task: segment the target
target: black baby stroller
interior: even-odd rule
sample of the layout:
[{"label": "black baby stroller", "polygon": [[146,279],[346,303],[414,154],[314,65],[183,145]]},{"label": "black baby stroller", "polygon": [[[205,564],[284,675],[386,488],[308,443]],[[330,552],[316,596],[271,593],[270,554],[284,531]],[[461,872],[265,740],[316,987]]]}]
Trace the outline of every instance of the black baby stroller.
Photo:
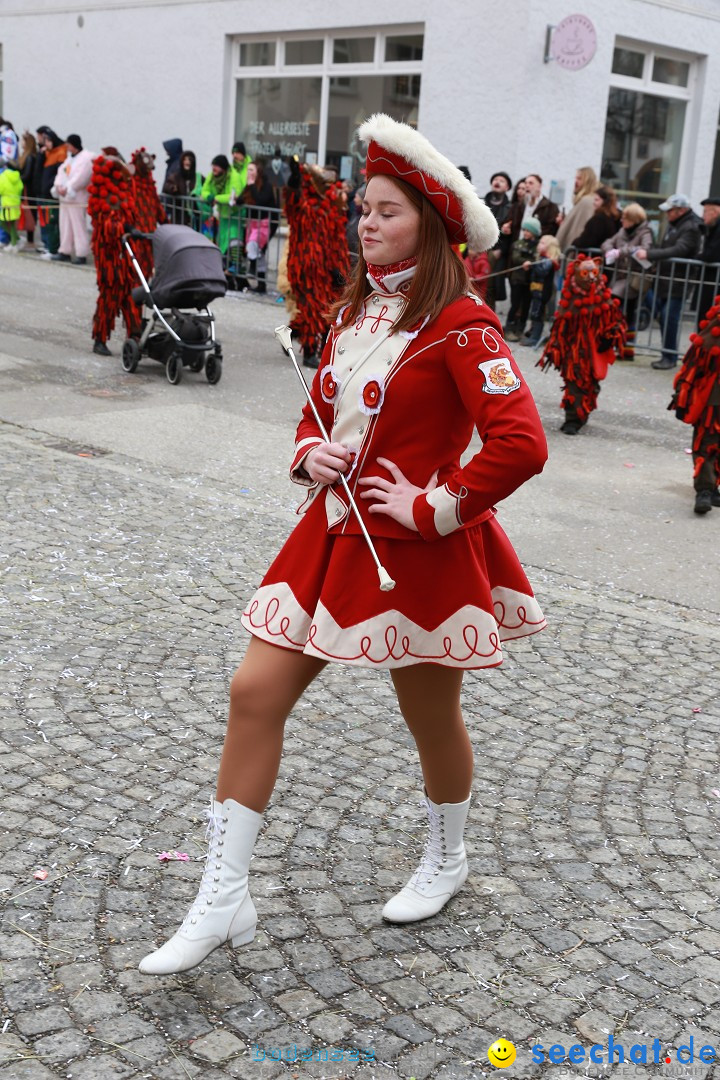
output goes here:
[{"label": "black baby stroller", "polygon": [[[134,229],[123,235],[123,243],[141,283],[131,291],[133,300],[144,309],[139,337],[129,337],[124,343],[122,355],[123,368],[130,373],[135,371],[142,357],[146,356],[165,364],[168,381],[174,385],[181,381],[184,366],[197,373],[204,368],[208,383],[217,384],[222,374],[222,347],[215,337],[214,318],[207,306],[211,301],[226,294],[226,286],[221,251],[207,238],[184,225],[159,225],[155,232],[147,234]],[[155,270],[152,281],[148,283],[130,245],[130,239],[151,240]],[[193,307],[199,314],[179,310]]]}]

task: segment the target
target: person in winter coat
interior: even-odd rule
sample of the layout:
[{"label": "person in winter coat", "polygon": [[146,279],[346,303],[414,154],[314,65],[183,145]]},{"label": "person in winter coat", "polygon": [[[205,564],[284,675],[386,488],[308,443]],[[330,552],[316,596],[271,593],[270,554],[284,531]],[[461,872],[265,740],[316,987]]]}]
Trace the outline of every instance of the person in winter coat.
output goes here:
[{"label": "person in winter coat", "polygon": [[87,189],[91,179],[94,154],[84,149],[79,134],[70,134],[66,141],[68,153],[58,170],[51,192],[59,201],[59,216],[60,242],[58,252],[51,257],[55,261],[72,262],[82,265],[86,263],[91,248],[86,222],[86,213],[88,198]]},{"label": "person in winter coat", "polygon": [[183,146],[182,139],[178,138],[173,138],[163,142],[163,147],[167,155],[166,162],[166,170],[162,190],[165,194],[165,187],[172,175],[180,170],[183,151]]},{"label": "person in winter coat", "polygon": [[[512,545],[495,519],[495,505],[542,469],[548,455],[545,437],[531,393],[503,341],[498,320],[479,297],[468,295],[468,277],[453,244],[484,250],[495,242],[497,223],[460,171],[413,129],[379,113],[360,128],[359,138],[369,143],[361,247],[355,275],[334,307],[332,327],[310,393],[322,427],[306,404],[298,430],[291,477],[308,491],[305,512],[245,609],[241,622],[253,637],[231,685],[227,733],[210,810],[207,858],[196,898],[178,932],[139,963],[145,975],[166,975],[194,969],[216,948],[249,946],[256,934],[257,914],[249,889],[252,853],[276,782],[287,715],[328,662],[335,663],[335,679],[363,669],[388,670],[417,753],[429,833],[422,856],[409,881],[382,907],[382,919],[391,924],[412,924],[436,915],[463,886],[469,873],[464,841],[473,775],[472,747],[462,716],[460,697],[464,670],[499,665],[501,641],[541,631],[546,622]],[[380,589],[374,563],[339,479],[342,474],[356,492],[359,520],[398,581],[384,579]],[[151,938],[172,918],[173,900],[146,925]],[[476,428],[483,448],[461,466]],[[400,768],[380,746],[387,770]],[[372,793],[377,780],[356,774]],[[397,864],[382,873],[400,874]]]},{"label": "person in winter coat", "polygon": [[201,194],[204,178],[197,170],[195,153],[191,151],[183,151],[179,169],[174,169],[163,185],[163,202],[169,221],[176,224],[181,224],[200,229],[200,213],[193,200],[199,200]]},{"label": "person in winter coat", "polygon": [[571,245],[573,237],[581,234],[587,222],[593,214],[596,208],[593,200],[593,196],[598,186],[597,176],[593,167],[588,166],[577,169],[574,183],[573,206],[561,221],[556,235],[563,255]]},{"label": "person in winter coat", "polygon": [[534,217],[539,221],[541,234],[547,234],[556,235],[558,228],[558,220],[560,216],[559,207],[542,194],[542,178],[537,174],[528,174],[524,179],[524,198],[514,206],[511,217],[502,226],[502,232],[508,231],[513,242],[517,239],[526,219]]},{"label": "person in winter coat", "polygon": [[17,135],[11,122],[0,117],[0,165],[17,162],[19,154],[19,143]]},{"label": "person in winter coat", "polygon": [[245,144],[241,141],[234,142],[232,150],[231,177],[231,186],[235,193],[235,197],[239,202],[248,182],[248,169],[253,159],[246,152]]},{"label": "person in winter coat", "polygon": [[644,305],[660,319],[662,328],[662,351],[660,359],[652,362],[651,367],[660,370],[674,369],[677,365],[678,359],[677,343],[680,319],[684,300],[691,277],[687,267],[675,267],[670,259],[693,259],[697,257],[701,244],[700,219],[693,213],[688,195],[676,192],[660,205],[659,209],[667,213],[668,226],[659,245],[639,249],[636,253],[637,259],[658,263],[658,275],[644,300]]},{"label": "person in winter coat", "polygon": [[491,271],[491,265],[489,257],[489,253],[468,248],[463,259],[471,283],[476,292],[485,300],[488,289],[488,283],[487,278]]},{"label": "person in winter coat", "polygon": [[625,349],[621,359],[629,361],[634,360],[634,345],[637,311],[641,297],[640,288],[644,281],[641,275],[641,266],[635,257],[638,250],[649,248],[655,241],[644,209],[639,203],[630,203],[623,208],[621,215],[621,228],[616,234],[603,242],[602,247],[606,266],[614,268],[610,287],[612,295],[620,300],[628,327]]},{"label": "person in winter coat", "polygon": [[225,155],[221,154],[212,159],[211,170],[205,179],[201,191],[201,199],[211,206],[218,225],[216,242],[223,255],[227,255],[230,246],[238,246],[240,212],[237,208],[238,194],[233,185],[233,173],[230,163]]},{"label": "person in winter coat", "polygon": [[8,245],[3,244],[1,248],[11,254],[18,253],[18,238],[17,223],[21,215],[21,206],[23,187],[22,179],[16,162],[7,162],[5,166],[0,173],[0,225],[8,235]]},{"label": "person in winter coat", "polygon": [[560,267],[561,253],[556,237],[550,234],[546,234],[538,240],[535,259],[530,267],[530,280],[529,284],[530,300],[528,315],[530,322],[530,329],[522,340],[522,344],[529,347],[536,347],[541,340],[546,308],[553,294],[555,274]]},{"label": "person in winter coat", "polygon": [[617,197],[613,188],[602,184],[592,196],[594,209],[593,215],[588,219],[583,230],[573,238],[571,245],[579,252],[586,253],[600,249],[603,242],[616,233],[620,222],[620,216],[617,206]]},{"label": "person in winter coat", "polygon": [[[493,174],[490,179],[490,188],[485,197],[484,201],[495,218],[500,229],[512,215],[512,205],[508,194],[512,186],[511,178],[506,172],[500,171]],[[498,274],[485,281],[484,298],[494,311],[496,303],[506,299],[506,288],[505,279],[501,272],[505,268],[507,251],[503,243],[503,235],[501,231],[494,249],[487,254],[491,272]]]},{"label": "person in winter coat", "polygon": [[[67,146],[52,129],[44,125],[37,129],[36,136],[38,147],[34,185],[34,197],[48,204],[52,198],[52,189],[58,169],[67,156]],[[41,205],[38,210],[38,218],[44,250],[43,257],[48,259],[57,252],[59,245],[59,213],[56,205]]]},{"label": "person in winter coat", "polygon": [[530,268],[536,257],[536,250],[540,235],[540,222],[535,218],[526,218],[522,223],[522,229],[520,235],[511,248],[508,265],[511,270],[510,277],[510,288],[511,298],[505,326],[505,336],[508,341],[519,341],[523,335],[530,305]]},{"label": "person in winter coat", "polygon": [[[27,200],[32,197],[35,167],[38,150],[35,138],[30,131],[25,130],[22,136],[18,164],[24,188],[22,209],[23,214],[18,227],[24,229],[26,233],[26,243],[31,246],[34,241],[34,234],[36,222],[34,213]],[[22,245],[23,238],[21,236],[18,242]]]},{"label": "person in winter coat", "polygon": [[709,264],[720,264],[720,196],[710,196],[700,202],[703,208],[702,247],[699,257],[703,263],[708,264],[704,270],[704,283],[700,286],[698,300],[698,324],[713,303],[715,295],[720,293],[720,274],[716,265]]},{"label": "person in winter coat", "polygon": [[246,208],[245,249],[249,287],[259,293],[266,293],[266,253],[269,240],[277,229],[277,217],[267,212],[268,209],[276,210],[274,191],[261,161],[249,163],[247,174],[247,185],[243,193],[242,200]]}]

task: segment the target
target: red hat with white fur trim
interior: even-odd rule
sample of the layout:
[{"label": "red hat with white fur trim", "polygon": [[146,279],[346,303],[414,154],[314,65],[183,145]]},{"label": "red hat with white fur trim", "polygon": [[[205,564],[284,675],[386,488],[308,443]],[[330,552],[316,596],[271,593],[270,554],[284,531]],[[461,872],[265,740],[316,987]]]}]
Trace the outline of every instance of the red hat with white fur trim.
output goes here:
[{"label": "red hat with white fur trim", "polygon": [[366,174],[368,182],[374,175],[386,175],[400,179],[410,184],[426,197],[442,217],[447,232],[452,243],[468,243],[474,250],[485,251],[496,243],[499,233],[495,218],[463,173],[448,159],[438,152],[426,138],[408,125],[394,120],[386,114],[377,113],[363,123],[358,131],[359,138],[368,144]]}]

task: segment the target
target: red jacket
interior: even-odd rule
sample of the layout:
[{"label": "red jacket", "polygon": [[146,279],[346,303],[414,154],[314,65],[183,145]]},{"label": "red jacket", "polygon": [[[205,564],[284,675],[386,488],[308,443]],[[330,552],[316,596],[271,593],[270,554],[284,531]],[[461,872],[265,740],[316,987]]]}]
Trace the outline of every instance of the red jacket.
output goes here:
[{"label": "red jacket", "polygon": [[[388,294],[376,292],[367,297],[359,317],[349,329],[332,327],[312,387],[312,396],[331,440],[345,443],[356,455],[348,481],[370,535],[408,539],[417,535],[387,515],[368,515],[366,501],[358,498],[357,479],[362,475],[391,476],[376,463],[379,456],[392,460],[412,483],[424,488],[438,470],[438,487],[414,500],[413,514],[418,530],[427,541],[479,522],[494,513],[494,505],[542,469],[547,458],[547,445],[537,409],[504,341],[497,316],[476,296],[464,296],[446,307],[435,321],[412,333],[389,333],[406,302],[403,292]],[[358,521],[348,507],[342,485],[313,485],[301,464],[311,447],[324,441],[308,404],[298,428],[291,477],[311,488],[308,499],[325,496],[329,530],[337,532],[359,533]],[[459,463],[476,427],[484,446],[463,468]]]}]

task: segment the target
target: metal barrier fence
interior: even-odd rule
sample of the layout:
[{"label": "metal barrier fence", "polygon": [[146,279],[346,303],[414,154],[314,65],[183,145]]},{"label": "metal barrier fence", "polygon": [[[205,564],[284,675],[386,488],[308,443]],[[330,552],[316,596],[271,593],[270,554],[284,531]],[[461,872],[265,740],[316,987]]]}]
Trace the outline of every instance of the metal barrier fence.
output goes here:
[{"label": "metal barrier fence", "polygon": [[[635,331],[635,351],[651,353],[674,352],[676,346],[681,355],[687,348],[689,336],[720,290],[720,263],[705,263],[696,259],[672,259],[644,265],[631,257],[629,264],[620,260],[611,266],[602,266],[611,290],[620,301],[630,329]],[[263,293],[277,291],[279,270],[288,230],[280,209],[247,205],[215,206],[199,198],[188,196],[163,196],[161,200],[171,223],[184,224],[208,236],[221,248],[225,270],[231,288]],[[41,200],[23,197],[23,205],[36,221],[36,228],[56,228],[58,204],[56,200]],[[567,265],[577,254],[571,249],[564,255],[557,282],[562,282]],[[21,218],[18,228],[25,229],[31,223]],[[598,248],[583,253],[593,256],[602,255]]]},{"label": "metal barrier fence", "polygon": [[[696,259],[675,259],[643,264],[631,257],[630,264],[623,262],[603,266],[610,290],[620,301],[630,330],[634,331],[634,347],[636,351],[648,353],[684,354],[689,344],[689,335],[695,331],[698,323],[720,291],[720,263],[706,263]],[[572,249],[565,254],[560,272],[564,278],[566,266],[577,255]],[[584,253],[594,257],[603,255],[599,249],[591,249]]]}]

